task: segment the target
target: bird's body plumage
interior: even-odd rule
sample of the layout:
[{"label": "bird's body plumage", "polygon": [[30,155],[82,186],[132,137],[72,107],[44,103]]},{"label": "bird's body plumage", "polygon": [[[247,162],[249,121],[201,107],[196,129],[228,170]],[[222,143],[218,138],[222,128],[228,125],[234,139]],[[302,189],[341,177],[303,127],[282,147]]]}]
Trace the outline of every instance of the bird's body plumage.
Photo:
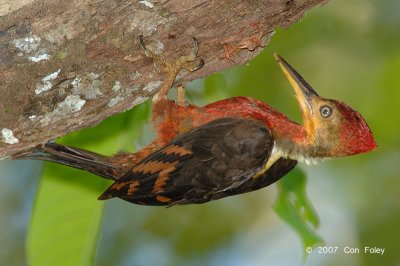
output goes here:
[{"label": "bird's body plumage", "polygon": [[154,205],[167,205],[197,203],[202,203],[227,196],[246,192],[249,187],[256,188],[246,183],[258,184],[258,188],[268,185],[285,174],[295,165],[294,161],[290,163],[286,161],[275,163],[276,172],[281,173],[273,179],[268,177],[268,170],[257,176],[269,160],[274,143],[270,131],[261,120],[248,119],[233,117],[228,117],[213,120],[178,136],[172,141],[159,150],[151,154],[130,170],[107,190],[103,194],[99,199],[105,199],[113,197],[118,197],[137,204]]}]

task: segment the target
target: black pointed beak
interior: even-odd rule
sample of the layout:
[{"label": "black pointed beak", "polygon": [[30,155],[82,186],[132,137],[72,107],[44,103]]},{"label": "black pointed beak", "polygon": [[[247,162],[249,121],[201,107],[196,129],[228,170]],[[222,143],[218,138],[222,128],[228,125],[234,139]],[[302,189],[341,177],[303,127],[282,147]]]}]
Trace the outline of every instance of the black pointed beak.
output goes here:
[{"label": "black pointed beak", "polygon": [[313,98],[320,97],[317,93],[305,80],[291,65],[275,52],[274,56],[281,68],[286,77],[289,81],[295,92],[303,112],[306,111],[304,107],[307,107],[309,112],[313,114],[312,105],[311,103]]}]

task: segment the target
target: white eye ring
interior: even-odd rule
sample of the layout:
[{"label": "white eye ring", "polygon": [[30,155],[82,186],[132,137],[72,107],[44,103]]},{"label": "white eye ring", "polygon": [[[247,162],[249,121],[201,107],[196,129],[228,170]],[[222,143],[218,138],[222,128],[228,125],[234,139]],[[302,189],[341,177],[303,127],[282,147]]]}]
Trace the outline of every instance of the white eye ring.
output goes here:
[{"label": "white eye ring", "polygon": [[332,111],[331,107],[330,107],[326,105],[322,106],[320,109],[320,113],[322,117],[327,118],[331,115]]}]

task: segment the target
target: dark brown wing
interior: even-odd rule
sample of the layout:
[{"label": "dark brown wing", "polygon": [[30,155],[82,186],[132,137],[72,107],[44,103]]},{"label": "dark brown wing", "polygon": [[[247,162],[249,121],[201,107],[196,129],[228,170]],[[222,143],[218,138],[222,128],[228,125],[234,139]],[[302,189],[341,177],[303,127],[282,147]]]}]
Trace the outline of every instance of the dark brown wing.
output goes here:
[{"label": "dark brown wing", "polygon": [[281,158],[273,164],[264,174],[256,178],[252,178],[247,181],[240,186],[226,191],[223,191],[213,196],[212,200],[214,200],[225,197],[254,191],[265,187],[277,181],[284,176],[296,166],[297,161],[285,158]]},{"label": "dark brown wing", "polygon": [[[246,187],[239,188],[250,181],[254,175],[260,171],[268,159],[272,150],[273,140],[269,130],[262,121],[236,118],[224,118],[215,120],[181,135],[163,148],[149,156],[133,168],[104,192],[98,199],[106,199],[114,197],[118,197],[133,203],[149,205],[166,205],[200,203],[227,196],[246,192],[252,190]],[[264,174],[257,183],[269,183],[262,180]]]}]

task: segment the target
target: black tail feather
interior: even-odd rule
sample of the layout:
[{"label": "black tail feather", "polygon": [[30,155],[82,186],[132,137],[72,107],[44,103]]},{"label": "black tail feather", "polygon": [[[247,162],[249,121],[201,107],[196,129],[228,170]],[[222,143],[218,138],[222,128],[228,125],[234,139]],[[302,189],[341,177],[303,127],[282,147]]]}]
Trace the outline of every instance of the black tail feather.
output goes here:
[{"label": "black tail feather", "polygon": [[118,180],[118,174],[123,170],[109,162],[105,156],[84,150],[55,143],[47,143],[37,147],[33,150],[25,153],[14,156],[13,159],[28,159],[48,161],[61,164],[90,172],[107,179]]}]

